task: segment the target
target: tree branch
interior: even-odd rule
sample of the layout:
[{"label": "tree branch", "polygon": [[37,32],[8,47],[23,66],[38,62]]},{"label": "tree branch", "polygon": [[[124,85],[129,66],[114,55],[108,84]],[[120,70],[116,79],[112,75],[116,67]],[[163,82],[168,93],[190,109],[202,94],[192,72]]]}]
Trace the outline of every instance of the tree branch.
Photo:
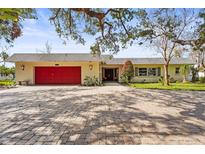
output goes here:
[{"label": "tree branch", "polygon": [[92,9],[86,8],[69,8],[72,10],[76,12],[82,12],[88,15],[88,16],[98,18],[96,19],[101,20],[107,15],[105,13],[101,12],[97,12],[90,10]]},{"label": "tree branch", "polygon": [[128,37],[129,37],[129,33],[126,27],[125,26],[123,21],[121,17],[120,20],[120,21]]},{"label": "tree branch", "polygon": [[58,16],[58,15],[61,9],[62,8],[58,8],[54,16],[53,16],[48,19],[53,20]]},{"label": "tree branch", "polygon": [[174,40],[174,42],[175,42],[182,45],[193,45],[194,44],[194,40]]}]

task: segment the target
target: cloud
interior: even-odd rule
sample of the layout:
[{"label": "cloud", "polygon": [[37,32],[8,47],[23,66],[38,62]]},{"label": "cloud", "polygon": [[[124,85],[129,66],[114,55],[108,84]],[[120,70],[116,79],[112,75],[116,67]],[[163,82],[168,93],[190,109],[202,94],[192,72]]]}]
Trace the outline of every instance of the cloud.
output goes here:
[{"label": "cloud", "polygon": [[35,19],[27,19],[22,23],[25,25],[33,25],[37,24],[37,20]]},{"label": "cloud", "polygon": [[29,27],[24,27],[23,30],[23,36],[26,37],[26,36],[39,37],[50,38],[51,36],[55,36],[56,38],[57,35],[55,31],[53,30],[54,31],[50,30],[43,30],[35,28]]}]

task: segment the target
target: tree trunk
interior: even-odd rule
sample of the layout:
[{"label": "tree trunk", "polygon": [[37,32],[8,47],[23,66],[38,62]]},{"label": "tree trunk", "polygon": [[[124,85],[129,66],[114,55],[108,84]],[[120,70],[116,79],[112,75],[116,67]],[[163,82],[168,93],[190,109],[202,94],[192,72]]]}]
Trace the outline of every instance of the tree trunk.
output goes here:
[{"label": "tree trunk", "polygon": [[168,63],[167,63],[165,64],[164,65],[164,85],[167,86],[169,85],[168,72]]},{"label": "tree trunk", "polygon": [[186,83],[187,82],[186,78],[187,72],[187,66],[185,65],[183,69],[183,83]]}]

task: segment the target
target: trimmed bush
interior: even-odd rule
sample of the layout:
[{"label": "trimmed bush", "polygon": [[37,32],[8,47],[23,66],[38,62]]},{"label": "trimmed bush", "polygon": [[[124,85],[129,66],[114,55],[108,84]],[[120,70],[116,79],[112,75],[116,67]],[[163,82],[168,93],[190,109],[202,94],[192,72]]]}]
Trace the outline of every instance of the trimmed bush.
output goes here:
[{"label": "trimmed bush", "polygon": [[11,80],[0,80],[0,86],[10,86],[15,85],[15,82]]},{"label": "trimmed bush", "polygon": [[[176,83],[177,81],[178,80],[175,80],[172,76],[171,78],[169,74],[168,77],[169,83]],[[164,85],[164,77],[162,75],[158,81],[158,83],[162,83],[160,84]],[[179,82],[180,81],[178,81],[178,82]]]},{"label": "trimmed bush", "polygon": [[159,81],[158,79],[158,83],[162,83],[160,84],[164,85],[164,81],[163,76],[160,76]]},{"label": "trimmed bush", "polygon": [[199,80],[200,83],[205,83],[205,77],[200,77]]},{"label": "trimmed bush", "polygon": [[86,76],[84,80],[84,81],[83,85],[86,86],[102,86],[102,84],[97,77],[93,76],[94,77]]},{"label": "trimmed bush", "polygon": [[[175,83],[182,83],[178,80],[177,79]],[[187,84],[187,81],[186,82]]]},{"label": "trimmed bush", "polygon": [[127,76],[124,74],[123,73],[120,77],[121,82],[124,83],[128,84],[129,83],[128,76]]}]

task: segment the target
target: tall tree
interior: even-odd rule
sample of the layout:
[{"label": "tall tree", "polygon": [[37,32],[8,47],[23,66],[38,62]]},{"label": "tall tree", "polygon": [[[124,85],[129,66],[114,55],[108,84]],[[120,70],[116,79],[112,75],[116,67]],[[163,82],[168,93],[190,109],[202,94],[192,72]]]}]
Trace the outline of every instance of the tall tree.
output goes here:
[{"label": "tall tree", "polygon": [[11,74],[14,78],[15,75],[15,67],[11,67],[11,68],[5,66],[1,66],[0,64],[0,74],[5,75],[7,76]]},{"label": "tall tree", "polygon": [[3,50],[0,54],[0,62],[3,62],[3,66],[5,66],[6,60],[9,56],[5,50]]},{"label": "tall tree", "polygon": [[200,19],[199,20],[197,23],[197,28],[193,31],[191,39],[187,39],[179,40],[181,39],[176,40],[176,42],[182,45],[187,45],[191,46],[192,51],[191,52],[191,56],[196,59],[196,61],[198,65],[198,67],[203,67],[205,70],[205,9],[202,9],[199,13],[199,15],[198,15]]},{"label": "tall tree", "polygon": [[95,40],[93,44],[90,48],[93,54],[99,54],[102,52],[108,51],[112,54],[117,53],[121,48],[125,48],[129,45],[132,45],[136,37],[134,34],[135,26],[132,22],[135,18],[138,13],[138,9],[120,9],[116,8],[114,9],[110,8],[106,9],[100,9],[94,8],[96,9],[84,8],[68,8],[66,9],[61,8],[57,9],[51,9],[52,15],[50,18],[51,23],[55,25],[56,31],[60,37],[64,39],[65,41],[71,38],[71,39],[75,40],[80,43],[85,44],[86,40],[85,39],[85,35],[92,36]]},{"label": "tall tree", "polygon": [[23,9],[5,8],[0,8],[0,46],[3,46],[3,43],[8,44],[12,46],[14,40],[20,36],[21,36],[22,32],[22,24],[20,23],[26,19],[36,19],[36,13],[35,9]]},{"label": "tall tree", "polygon": [[145,43],[149,43],[149,44],[152,48],[155,47],[157,52],[160,53],[164,60],[164,85],[169,85],[169,81],[168,78],[169,74],[168,69],[170,62],[174,56],[179,55],[180,51],[181,52],[179,44],[178,44],[173,40],[184,38],[187,31],[191,26],[195,20],[195,14],[194,10],[190,9],[146,9],[142,15],[138,17],[140,24],[138,28],[138,34],[141,39],[140,45],[141,44]]},{"label": "tall tree", "polygon": [[164,59],[164,78],[165,85],[169,85],[168,76],[168,67],[171,60],[175,55],[179,55],[182,51],[180,45],[173,40],[178,40],[184,38],[187,31],[191,26],[195,19],[195,12],[191,9],[123,9],[111,9],[113,8],[105,9],[74,8],[68,9],[51,9],[52,15],[50,18],[51,23],[55,24],[56,31],[60,37],[66,40],[71,39],[75,40],[80,43],[85,44],[85,36],[84,34],[93,36],[95,40],[92,46],[90,47],[93,54],[100,54],[101,52],[110,51],[111,55],[117,53],[121,48],[125,48],[134,43],[137,39],[141,38],[142,42],[149,42],[152,46],[156,47],[158,52],[161,54]]},{"label": "tall tree", "polygon": [[46,51],[46,53],[50,54],[52,50],[52,45],[48,43],[50,42],[46,41],[45,45]]},{"label": "tall tree", "polygon": [[45,45],[45,49],[40,50],[42,49],[36,49],[36,52],[38,52],[50,54],[52,50],[52,44],[49,43],[49,41],[46,41]]}]

